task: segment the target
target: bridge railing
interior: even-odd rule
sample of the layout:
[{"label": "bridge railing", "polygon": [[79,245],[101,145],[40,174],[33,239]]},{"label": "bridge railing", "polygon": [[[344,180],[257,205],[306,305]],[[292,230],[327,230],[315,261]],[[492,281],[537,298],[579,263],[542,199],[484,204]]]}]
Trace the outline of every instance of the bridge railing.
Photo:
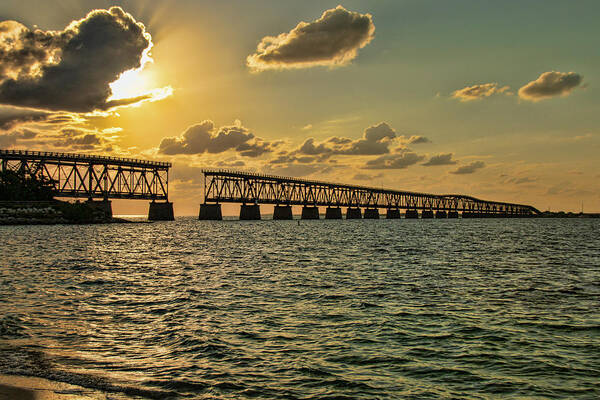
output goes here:
[{"label": "bridge railing", "polygon": [[24,150],[0,150],[0,157],[5,156],[15,156],[18,158],[32,158],[39,157],[66,160],[76,160],[87,161],[91,160],[96,161],[101,161],[115,163],[135,163],[135,164],[170,168],[173,165],[169,162],[152,161],[139,159],[105,156],[69,153],[57,152],[48,152]]}]

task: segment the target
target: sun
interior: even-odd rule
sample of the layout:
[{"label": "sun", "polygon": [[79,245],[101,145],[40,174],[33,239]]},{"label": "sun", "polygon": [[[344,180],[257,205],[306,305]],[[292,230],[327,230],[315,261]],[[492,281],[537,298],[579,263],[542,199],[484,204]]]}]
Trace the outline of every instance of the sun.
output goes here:
[{"label": "sun", "polygon": [[132,69],[122,73],[118,79],[109,85],[112,92],[112,94],[109,100],[117,100],[129,98],[132,98],[146,94],[154,89],[151,84],[148,74],[138,69]]}]

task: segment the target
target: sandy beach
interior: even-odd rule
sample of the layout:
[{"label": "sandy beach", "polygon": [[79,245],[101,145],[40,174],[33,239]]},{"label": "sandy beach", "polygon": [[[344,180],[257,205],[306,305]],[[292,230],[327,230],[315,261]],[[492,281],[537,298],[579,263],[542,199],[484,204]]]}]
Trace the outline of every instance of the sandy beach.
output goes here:
[{"label": "sandy beach", "polygon": [[0,400],[105,400],[107,395],[81,387],[60,382],[54,382],[46,379],[29,377],[5,375],[0,375]]}]

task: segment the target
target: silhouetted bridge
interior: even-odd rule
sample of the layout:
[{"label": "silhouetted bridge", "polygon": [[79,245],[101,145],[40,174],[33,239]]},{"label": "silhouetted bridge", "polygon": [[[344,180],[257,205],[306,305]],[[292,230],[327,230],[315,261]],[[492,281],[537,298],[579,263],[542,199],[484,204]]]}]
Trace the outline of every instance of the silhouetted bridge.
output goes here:
[{"label": "silhouetted bridge", "polygon": [[221,170],[203,170],[204,180],[204,202],[200,208],[199,219],[222,220],[221,203],[241,203],[240,219],[247,220],[261,219],[260,204],[274,204],[273,219],[292,219],[292,205],[302,206],[301,219],[319,219],[319,206],[326,207],[325,219],[342,219],[342,207],[346,207],[346,219],[379,219],[379,209],[386,209],[386,218],[401,218],[401,210],[405,211],[405,218],[436,218],[458,218],[460,212],[462,218],[501,217],[529,217],[539,214],[538,210],[531,206],[527,205],[483,200],[463,195],[441,195],[330,183],[294,178]]},{"label": "silhouetted bridge", "polygon": [[90,204],[112,215],[112,208],[109,199],[140,199],[151,200],[149,211],[149,220],[173,220],[173,206],[168,200],[168,179],[170,163],[123,158],[77,154],[15,150],[0,150],[0,170],[16,172],[47,179],[53,185],[58,197],[86,198]]}]

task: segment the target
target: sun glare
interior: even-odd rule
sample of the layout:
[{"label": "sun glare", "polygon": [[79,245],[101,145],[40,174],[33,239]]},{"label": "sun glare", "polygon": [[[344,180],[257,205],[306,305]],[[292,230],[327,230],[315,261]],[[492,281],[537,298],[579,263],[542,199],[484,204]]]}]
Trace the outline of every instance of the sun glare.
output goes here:
[{"label": "sun glare", "polygon": [[119,78],[110,84],[112,95],[109,100],[118,100],[140,96],[147,93],[153,89],[150,85],[148,77],[141,70],[138,69],[134,70],[130,70],[123,72]]}]

